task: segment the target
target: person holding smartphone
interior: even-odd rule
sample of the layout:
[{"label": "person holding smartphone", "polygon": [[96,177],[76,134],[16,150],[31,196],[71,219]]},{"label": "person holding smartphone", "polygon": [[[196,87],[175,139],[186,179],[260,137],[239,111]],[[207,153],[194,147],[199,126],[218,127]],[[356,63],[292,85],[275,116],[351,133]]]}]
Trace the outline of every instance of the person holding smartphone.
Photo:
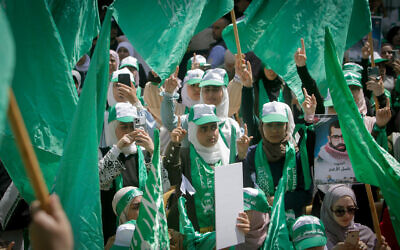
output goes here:
[{"label": "person holding smartphone", "polygon": [[[372,230],[368,227],[354,222],[354,216],[357,210],[358,210],[356,198],[353,190],[344,184],[340,184],[331,186],[325,195],[321,209],[321,219],[326,229],[327,243],[327,249],[378,249],[385,250],[390,249],[385,240],[379,245],[376,237]],[[353,240],[353,238],[358,238],[357,240]]]}]

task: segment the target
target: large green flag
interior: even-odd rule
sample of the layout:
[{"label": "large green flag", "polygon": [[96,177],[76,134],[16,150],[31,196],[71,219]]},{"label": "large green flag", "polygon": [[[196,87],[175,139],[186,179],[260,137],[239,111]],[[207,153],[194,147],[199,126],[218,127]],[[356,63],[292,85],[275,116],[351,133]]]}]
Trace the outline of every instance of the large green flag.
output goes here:
[{"label": "large green flag", "polygon": [[[2,44],[0,47],[0,65],[3,65],[0,69],[0,131],[2,131],[4,127],[4,123],[6,119],[8,104],[8,97],[9,87],[11,84],[15,63],[15,54],[14,39],[13,39],[8,21],[2,7],[0,7],[0,32],[2,35]],[[0,145],[1,143],[1,135],[0,137]]]},{"label": "large green flag", "polygon": [[116,15],[114,15],[117,21],[124,33],[148,65],[163,79],[169,77],[170,75],[180,63],[183,56],[193,35],[214,23],[219,18],[228,12],[233,9],[233,0],[207,0],[189,1],[183,0],[167,1],[149,0],[140,2],[128,0],[115,0]]},{"label": "large green flag", "polygon": [[335,105],[335,109],[338,115],[340,125],[355,175],[358,181],[380,187],[384,198],[388,205],[389,210],[398,241],[400,241],[400,164],[387,152],[377,144],[365,127],[363,120],[354,101],[353,97],[346,83],[341,67],[340,60],[336,51],[334,41],[328,27],[325,36],[325,65],[326,75],[332,99]]},{"label": "large green flag", "polygon": [[[33,1],[29,0],[5,0],[6,12],[14,36],[16,51],[16,63],[12,85],[20,109],[47,185],[50,189],[53,185],[63,151],[64,143],[69,130],[78,99],[70,68],[61,40],[46,3],[44,0]],[[25,200],[29,202],[35,199],[34,194],[26,174],[10,128],[8,126],[0,131],[0,136],[4,136],[0,148],[0,157],[12,179]]]},{"label": "large green flag", "polygon": [[216,233],[215,231],[202,234],[198,232],[196,232],[187,214],[185,206],[186,200],[182,195],[178,200],[179,218],[179,223],[180,233],[184,236],[184,240],[183,245],[184,249],[191,249],[189,250],[198,249],[214,249],[216,246]]},{"label": "large green flag", "polygon": [[154,149],[151,167],[146,181],[146,185],[144,190],[136,226],[130,248],[133,249],[169,249],[169,238],[167,222],[164,206],[163,197],[163,193],[161,173],[160,154],[159,129],[154,130]]},{"label": "large green flag", "polygon": [[[307,55],[307,66],[312,76],[316,81],[322,94],[326,94],[327,86],[325,78],[323,53],[324,43],[324,26],[330,27],[341,59],[347,47],[351,46],[371,30],[370,14],[367,0],[332,0],[322,1],[286,0],[253,0],[245,12],[245,17],[237,23],[241,47],[244,52],[253,51],[267,67],[271,68],[285,80],[298,97],[303,97],[300,78],[298,76],[294,58],[294,54],[297,48],[301,47],[300,38],[304,38]],[[223,37],[229,50],[236,52],[236,46],[233,34],[233,28],[231,24],[223,32]]]},{"label": "large green flag", "polygon": [[97,3],[97,0],[47,0],[48,5],[62,40],[65,51],[71,67],[73,67],[78,60],[86,53],[90,50],[93,38],[97,36],[100,26]]},{"label": "large green flag", "polygon": [[266,249],[283,249],[287,250],[294,249],[293,245],[289,237],[289,231],[286,222],[285,204],[284,197],[286,191],[287,181],[286,176],[283,176],[280,180],[276,191],[274,196],[273,209],[272,207],[271,219],[268,230],[267,236],[262,249],[268,250]]},{"label": "large green flag", "polygon": [[100,196],[99,173],[98,168],[98,148],[102,131],[108,84],[109,60],[109,51],[112,9],[108,10],[100,33],[86,78],[84,87],[80,97],[77,109],[74,116],[71,128],[64,150],[64,154],[61,160],[60,167],[55,187],[55,191],[59,196],[73,228],[75,245],[75,249],[103,249],[103,243]]}]

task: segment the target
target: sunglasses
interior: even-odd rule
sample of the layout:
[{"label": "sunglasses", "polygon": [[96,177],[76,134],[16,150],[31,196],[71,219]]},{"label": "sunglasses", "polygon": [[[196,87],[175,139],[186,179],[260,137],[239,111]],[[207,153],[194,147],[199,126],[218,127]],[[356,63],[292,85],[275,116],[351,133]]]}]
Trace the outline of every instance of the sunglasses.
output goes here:
[{"label": "sunglasses", "polygon": [[332,212],[338,217],[342,217],[344,216],[346,212],[351,215],[354,215],[355,213],[358,209],[358,207],[357,207],[351,206],[353,207],[346,207],[348,208],[340,207],[334,210],[332,208]]}]

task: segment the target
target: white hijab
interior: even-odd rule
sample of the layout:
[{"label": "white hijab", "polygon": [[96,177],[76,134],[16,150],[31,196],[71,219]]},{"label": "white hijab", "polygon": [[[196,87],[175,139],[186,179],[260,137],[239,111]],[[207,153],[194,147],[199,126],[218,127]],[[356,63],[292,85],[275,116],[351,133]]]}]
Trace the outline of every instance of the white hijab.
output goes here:
[{"label": "white hijab", "polygon": [[184,84],[182,88],[181,94],[182,96],[182,101],[183,105],[189,108],[191,108],[193,105],[201,103],[200,102],[200,100],[198,101],[193,100],[189,97],[187,87],[188,89],[188,84]]},{"label": "white hijab", "polygon": [[90,62],[90,58],[87,54],[83,55],[85,56],[85,60],[84,64],[80,65],[77,65],[76,64],[75,69],[81,72],[87,72],[89,68]]},{"label": "white hijab", "polygon": [[188,138],[189,142],[193,145],[197,152],[203,159],[206,163],[210,164],[214,164],[218,162],[220,160],[222,161],[222,165],[226,165],[229,164],[229,160],[230,152],[220,136],[219,135],[217,143],[214,146],[210,147],[205,147],[198,142],[197,135],[198,125],[197,125],[193,122],[189,122],[188,127]]},{"label": "white hijab", "polygon": [[[105,117],[105,125],[104,130],[105,134],[106,144],[108,147],[112,147],[112,146],[117,144],[118,142],[115,132],[118,122],[117,120],[112,121],[108,124],[108,112],[106,112]],[[122,154],[123,152],[126,156],[128,155],[137,153],[137,148],[135,142],[134,142],[128,146],[121,149]]]},{"label": "white hijab", "polygon": [[[112,202],[112,207],[115,214],[116,215],[117,215],[116,208],[119,202],[124,195],[128,192],[134,189],[138,189],[137,187],[129,186],[125,187],[124,187],[117,191],[114,196]],[[128,221],[127,217],[130,204],[131,203],[128,203],[122,212],[119,218],[119,224],[122,224],[127,222]],[[136,195],[135,197],[137,197]]]}]

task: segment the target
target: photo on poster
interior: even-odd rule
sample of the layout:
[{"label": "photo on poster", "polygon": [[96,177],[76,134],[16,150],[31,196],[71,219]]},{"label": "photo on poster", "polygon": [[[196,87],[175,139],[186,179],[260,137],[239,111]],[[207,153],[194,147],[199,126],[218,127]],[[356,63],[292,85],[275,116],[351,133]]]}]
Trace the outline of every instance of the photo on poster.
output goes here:
[{"label": "photo on poster", "polygon": [[314,183],[318,185],[323,184],[346,183],[355,183],[356,179],[354,174],[345,144],[337,115],[317,115],[314,124],[315,128],[316,142],[314,156]]}]

